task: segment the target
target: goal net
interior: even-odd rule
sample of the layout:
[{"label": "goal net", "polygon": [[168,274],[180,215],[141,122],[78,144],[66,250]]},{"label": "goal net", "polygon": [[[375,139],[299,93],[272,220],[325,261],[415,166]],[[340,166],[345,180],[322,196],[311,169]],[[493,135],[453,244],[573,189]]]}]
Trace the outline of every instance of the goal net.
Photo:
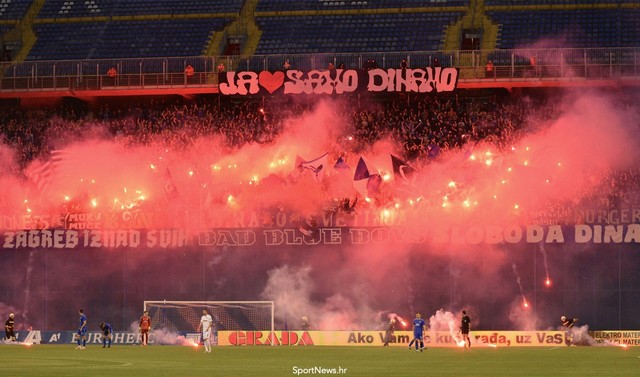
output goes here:
[{"label": "goal net", "polygon": [[274,331],[274,301],[144,301],[144,310],[148,311],[152,321],[152,328],[158,329],[162,328],[172,331],[196,331],[200,322],[203,308],[207,310],[212,317],[214,322],[214,329],[218,330],[245,331]]}]

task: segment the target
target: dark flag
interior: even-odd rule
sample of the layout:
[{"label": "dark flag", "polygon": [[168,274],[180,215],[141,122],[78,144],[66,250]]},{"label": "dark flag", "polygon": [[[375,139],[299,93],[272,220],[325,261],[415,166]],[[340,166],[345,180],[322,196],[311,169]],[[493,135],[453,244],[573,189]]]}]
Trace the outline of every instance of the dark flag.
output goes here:
[{"label": "dark flag", "polygon": [[416,171],[404,161],[397,157],[391,154],[391,157],[394,175],[394,179],[397,185],[399,183],[407,185],[411,185],[413,176]]},{"label": "dark flag", "polygon": [[418,177],[418,172],[401,159],[391,154],[392,165],[393,169],[396,195],[411,196],[417,192],[416,181]]},{"label": "dark flag", "polygon": [[350,170],[350,167],[346,162],[343,157],[339,157],[334,166],[334,170],[335,170],[343,171]]},{"label": "dark flag", "polygon": [[371,174],[363,158],[361,157],[356,168],[354,176],[354,188],[364,197],[369,197],[374,195],[378,192],[382,179],[380,175],[376,173],[375,174]]},{"label": "dark flag", "polygon": [[178,197],[179,195],[178,191],[173,181],[172,176],[168,167],[167,166],[165,173],[165,178],[164,187],[163,187],[165,195],[168,200],[172,200]]}]

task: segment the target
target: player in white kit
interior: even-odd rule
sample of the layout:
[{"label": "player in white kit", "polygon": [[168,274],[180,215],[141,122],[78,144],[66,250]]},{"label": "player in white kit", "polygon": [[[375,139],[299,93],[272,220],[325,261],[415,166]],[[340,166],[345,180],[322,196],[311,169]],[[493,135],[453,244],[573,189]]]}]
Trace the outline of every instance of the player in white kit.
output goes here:
[{"label": "player in white kit", "polygon": [[203,313],[198,328],[198,332],[202,327],[202,336],[205,349],[205,353],[211,353],[211,348],[210,339],[213,321],[211,315],[209,315],[207,310],[203,309]]}]

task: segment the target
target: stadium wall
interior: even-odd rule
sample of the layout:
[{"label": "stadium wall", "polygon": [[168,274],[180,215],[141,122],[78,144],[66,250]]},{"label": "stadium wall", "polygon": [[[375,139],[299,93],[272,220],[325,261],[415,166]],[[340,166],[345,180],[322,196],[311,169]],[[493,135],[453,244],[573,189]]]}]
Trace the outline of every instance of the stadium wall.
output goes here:
[{"label": "stadium wall", "polygon": [[[29,328],[45,330],[77,327],[77,310],[82,307],[89,316],[89,329],[96,330],[99,322],[109,322],[118,330],[127,330],[139,320],[144,300],[222,301],[266,299],[265,287],[273,283],[271,276],[274,271],[285,272],[294,281],[306,270],[305,280],[322,283],[303,293],[290,286],[276,286],[276,292],[290,293],[286,303],[276,300],[276,329],[290,328],[293,321],[282,317],[299,299],[316,310],[307,314],[318,324],[322,306],[336,297],[344,297],[333,308],[336,314],[350,312],[356,322],[381,324],[385,319],[373,318],[377,310],[383,309],[411,318],[417,309],[427,318],[441,308],[455,312],[460,307],[473,308],[474,328],[485,330],[513,330],[555,328],[561,315],[576,316],[592,330],[628,329],[638,328],[637,316],[640,300],[640,278],[636,268],[640,263],[637,242],[603,242],[592,239],[588,242],[550,242],[546,243],[502,242],[495,244],[462,242],[437,244],[410,237],[403,242],[387,238],[357,238],[358,242],[339,242],[334,228],[328,243],[317,243],[297,230],[290,230],[293,242],[263,243],[240,243],[233,241],[236,233],[247,235],[246,230],[207,231],[210,242],[186,242],[187,238],[178,232],[158,233],[142,242],[134,236],[135,231],[109,232],[112,246],[105,246],[103,238],[79,238],[69,244],[71,230],[60,230],[47,236],[51,244],[1,249],[3,272],[0,276],[0,303],[17,313],[17,330]],[[42,231],[32,230],[19,235],[3,233],[3,246],[20,239],[28,242],[42,239]],[[551,288],[544,285],[545,274],[554,280]],[[323,329],[341,330],[346,328],[330,327],[329,322]],[[529,308],[515,307],[524,301]],[[136,246],[128,242],[141,242]]]},{"label": "stadium wall", "polygon": [[[383,346],[385,337],[385,331],[277,331],[273,333],[254,331],[219,331],[214,339],[218,346]],[[571,338],[569,334],[562,331],[549,330],[551,331],[473,331],[470,335],[473,347],[555,347],[568,345]],[[597,331],[580,333],[573,339],[580,345],[603,346],[640,346],[640,331],[632,330],[622,331]],[[32,330],[18,332],[18,339],[21,343],[32,344],[56,344],[60,345],[76,343],[76,333],[72,331],[47,331]],[[157,331],[150,333],[149,345],[169,345],[198,346],[201,341],[200,332],[180,332],[169,334]],[[447,347],[454,348],[463,346],[460,334],[455,332],[429,331],[424,338],[426,347]],[[115,331],[111,342],[115,345],[140,345],[140,335],[136,332],[125,332]],[[413,336],[412,331],[397,331],[389,343],[390,346],[407,347]],[[102,332],[88,332],[86,341],[89,346],[102,344]]]}]

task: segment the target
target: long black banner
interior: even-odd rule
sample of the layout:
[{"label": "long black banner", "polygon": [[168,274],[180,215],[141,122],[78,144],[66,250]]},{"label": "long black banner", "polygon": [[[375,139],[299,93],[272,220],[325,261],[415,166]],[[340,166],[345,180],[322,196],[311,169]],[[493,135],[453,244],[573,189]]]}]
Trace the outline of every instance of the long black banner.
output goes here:
[{"label": "long black banner", "polygon": [[505,244],[535,243],[558,244],[566,243],[585,244],[640,244],[640,224],[612,225],[587,225],[581,224],[570,226],[551,225],[509,226],[504,227],[492,226],[453,227],[446,229],[416,229],[392,227],[343,228],[339,227],[307,229],[291,228],[268,229],[260,228],[235,229],[229,228],[192,231],[183,229],[107,230],[89,230],[51,229],[12,231],[1,232],[2,249],[69,249],[126,247],[131,248],[171,248],[225,246],[239,247],[254,246],[271,247],[284,246],[339,245],[358,245],[395,243],[418,244],[426,243],[435,244]]}]

